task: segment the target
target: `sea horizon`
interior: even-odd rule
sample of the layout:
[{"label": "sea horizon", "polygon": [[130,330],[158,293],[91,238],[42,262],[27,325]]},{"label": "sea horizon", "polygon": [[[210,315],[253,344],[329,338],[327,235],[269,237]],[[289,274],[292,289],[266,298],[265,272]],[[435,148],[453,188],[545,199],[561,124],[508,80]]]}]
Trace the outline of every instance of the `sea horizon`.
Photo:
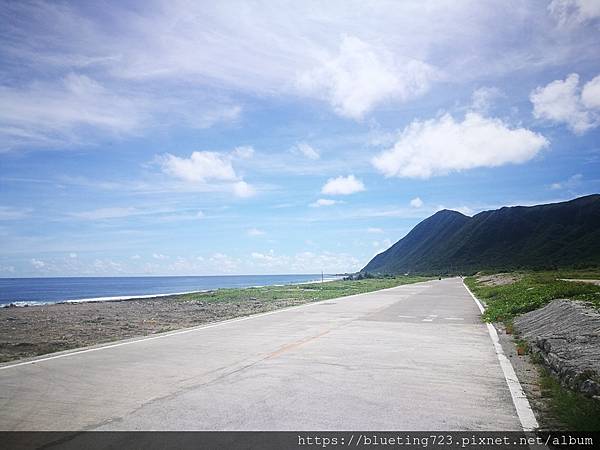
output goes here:
[{"label": "sea horizon", "polygon": [[122,300],[186,294],[190,293],[208,291],[221,288],[242,288],[288,284],[297,284],[321,281],[322,276],[327,280],[336,279],[340,275],[324,274],[316,274],[229,275],[161,276],[79,276],[67,277],[26,277],[0,278],[0,307],[15,306],[33,306],[68,302],[73,303],[82,302]]}]

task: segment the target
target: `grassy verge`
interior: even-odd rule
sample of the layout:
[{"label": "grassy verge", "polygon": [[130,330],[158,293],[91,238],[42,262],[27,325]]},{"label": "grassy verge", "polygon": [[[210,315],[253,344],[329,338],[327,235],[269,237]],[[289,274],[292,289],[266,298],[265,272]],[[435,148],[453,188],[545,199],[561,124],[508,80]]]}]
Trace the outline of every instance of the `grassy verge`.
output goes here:
[{"label": "grassy verge", "polygon": [[[483,317],[487,322],[504,322],[507,332],[513,333],[512,319],[519,315],[542,307],[551,301],[559,298],[585,301],[595,308],[600,308],[600,286],[587,283],[566,281],[562,279],[600,279],[600,270],[587,270],[528,272],[503,274],[510,282],[498,285],[489,285],[475,277],[467,277],[464,281],[477,297],[486,303],[486,311]],[[540,372],[539,382],[542,397],[546,398],[549,408],[549,414],[561,423],[565,430],[580,431],[600,431],[600,402],[565,387],[543,366],[540,356],[532,353],[531,357]],[[519,355],[529,353],[528,343],[517,337],[515,343]]]},{"label": "grassy verge", "polygon": [[426,281],[433,278],[414,276],[401,276],[390,278],[372,278],[360,280],[339,280],[323,283],[317,283],[294,285],[272,286],[245,288],[232,288],[220,289],[206,293],[186,294],[172,298],[180,302],[198,301],[207,302],[232,302],[248,300],[264,302],[277,302],[283,300],[288,300],[301,303],[331,299],[346,296],[370,292],[402,285]]},{"label": "grassy verge", "polygon": [[511,284],[491,286],[478,282],[476,277],[468,277],[464,281],[477,297],[486,303],[486,311],[483,319],[490,322],[502,322],[509,323],[516,316],[540,308],[555,299],[562,298],[585,301],[600,309],[600,286],[587,283],[581,283],[561,280],[561,278],[600,279],[600,270],[594,271],[588,270],[583,272],[575,271],[562,272],[556,271],[522,273],[519,280]]},{"label": "grassy verge", "polygon": [[548,398],[553,413],[558,420],[564,425],[566,430],[575,431],[600,431],[600,402],[586,397],[562,386],[545,368],[540,366],[540,384],[542,396]]}]

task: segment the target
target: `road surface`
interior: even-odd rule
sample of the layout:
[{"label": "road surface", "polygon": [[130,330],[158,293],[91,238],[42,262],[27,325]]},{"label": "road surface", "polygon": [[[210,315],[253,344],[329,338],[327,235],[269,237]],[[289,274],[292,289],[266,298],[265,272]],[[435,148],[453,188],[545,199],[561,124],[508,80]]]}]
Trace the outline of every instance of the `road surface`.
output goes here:
[{"label": "road surface", "polygon": [[521,430],[520,423],[490,337],[477,307],[459,278],[415,284],[312,304],[134,341],[124,341],[89,351],[69,353],[65,356],[40,358],[34,363],[0,367],[0,430]]}]

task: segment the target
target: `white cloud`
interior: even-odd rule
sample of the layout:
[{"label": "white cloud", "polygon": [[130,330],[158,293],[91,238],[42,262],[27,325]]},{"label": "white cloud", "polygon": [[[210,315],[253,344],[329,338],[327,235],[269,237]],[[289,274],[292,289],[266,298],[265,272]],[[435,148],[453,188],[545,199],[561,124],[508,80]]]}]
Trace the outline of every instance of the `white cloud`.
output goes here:
[{"label": "white cloud", "polygon": [[183,158],[168,153],[156,158],[164,173],[192,185],[208,187],[212,185],[212,189],[231,191],[236,197],[247,198],[256,194],[256,189],[238,176],[232,164],[232,159],[248,159],[254,155],[254,148],[247,146],[235,148],[232,152],[226,154],[208,151],[194,151],[189,158]]},{"label": "white cloud", "polygon": [[223,273],[221,272],[229,273],[233,272],[239,268],[240,264],[240,260],[229,256],[225,254],[217,252],[212,255],[208,260],[209,264],[214,265],[215,269],[215,273]]},{"label": "white cloud", "polygon": [[130,257],[132,258],[129,259],[136,260],[140,260],[141,258],[141,256],[137,254],[134,255]]},{"label": "white cloud", "polygon": [[6,266],[2,265],[0,265],[0,272],[11,273],[15,273],[16,271],[15,267],[11,265]]},{"label": "white cloud", "polygon": [[251,185],[244,181],[239,181],[234,183],[232,187],[234,195],[241,198],[248,198],[254,196],[256,193],[256,189]]},{"label": "white cloud", "polygon": [[[473,215],[475,211],[471,208],[465,205],[461,206],[450,206],[450,207],[443,205],[438,205],[434,210],[433,212],[439,212],[437,211],[447,210],[456,211],[468,216],[469,216]],[[497,208],[486,208],[489,209],[499,209]]]},{"label": "white cloud", "polygon": [[354,36],[343,36],[338,55],[325,55],[317,67],[302,74],[298,80],[298,85],[301,90],[327,100],[338,114],[355,119],[359,119],[380,104],[392,100],[405,101],[420,95],[427,91],[431,82],[436,77],[436,70],[430,65],[420,60],[400,58],[385,48],[371,45]]},{"label": "white cloud", "polygon": [[96,273],[109,274],[122,273],[125,271],[121,263],[114,261],[110,259],[96,259],[93,264],[93,271]]},{"label": "white cloud", "polygon": [[447,113],[438,118],[425,121],[415,121],[405,128],[394,147],[381,153],[372,160],[373,165],[387,177],[395,176],[399,177],[426,178],[479,167],[493,167],[509,164],[519,164],[530,160],[537,155],[539,151],[549,145],[549,141],[543,136],[524,128],[511,128],[501,120],[484,117],[477,113],[469,112],[461,123]]},{"label": "white cloud", "polygon": [[564,80],[556,80],[543,87],[537,87],[530,95],[530,99],[534,107],[533,114],[536,118],[558,123],[565,123],[575,134],[582,134],[592,128],[598,126],[599,122],[598,114],[591,110],[590,106],[600,104],[599,88],[600,82],[595,79],[589,82],[584,88],[586,92],[585,103],[582,99],[579,86],[579,76],[573,72]]},{"label": "white cloud", "polygon": [[298,85],[301,90],[327,100],[339,115],[359,120],[367,113],[385,101],[394,100],[405,101],[426,92],[436,72],[432,66],[420,60],[399,57],[383,47],[371,45],[354,36],[343,36],[338,54],[334,56],[330,55],[323,57],[317,67],[302,74],[298,80]]},{"label": "white cloud", "polygon": [[368,233],[377,234],[385,232],[382,230],[384,229],[373,227],[369,227],[367,230]]},{"label": "white cloud", "polygon": [[254,155],[255,151],[253,147],[249,146],[238,146],[233,150],[232,155],[234,157],[242,159],[246,159],[250,158]]},{"label": "white cloud", "polygon": [[69,252],[69,257],[72,259],[77,259],[78,257],[77,253],[71,252],[70,254]]},{"label": "white cloud", "polygon": [[596,0],[552,0],[548,7],[548,8],[552,15],[556,17],[562,25],[573,23],[581,23],[598,18],[600,17],[600,3]]},{"label": "white cloud", "polygon": [[208,128],[218,122],[232,121],[238,118],[242,108],[208,100],[200,107],[183,98],[171,98],[166,94],[159,95],[155,92],[140,92],[117,83],[114,87],[91,77],[70,71],[60,78],[49,81],[38,81],[16,86],[0,86],[0,135],[4,141],[0,150],[8,150],[25,145],[42,145],[54,147],[61,145],[84,144],[101,136],[120,137],[140,134],[144,129],[163,126],[174,121],[185,124],[193,128]]},{"label": "white cloud", "polygon": [[338,201],[330,199],[318,199],[318,200],[308,205],[311,207],[323,207],[335,205],[336,204],[341,202],[339,201]]},{"label": "white cloud", "polygon": [[[427,89],[433,77],[430,61],[438,66],[446,81],[459,84],[483,75],[521,73],[526,66],[537,68],[568,66],[573,61],[591,60],[597,51],[597,33],[575,36],[557,35],[554,24],[547,20],[547,6],[541,2],[521,2],[504,9],[501,1],[481,2],[414,1],[392,2],[321,2],[317,7],[309,2],[262,3],[258,8],[243,2],[214,3],[158,0],[134,11],[127,5],[111,4],[110,17],[120,17],[127,26],[98,14],[77,2],[10,2],[3,17],[3,29],[7,37],[0,46],[7,73],[5,84],[25,80],[19,98],[31,106],[38,102],[45,115],[55,110],[44,99],[61,97],[59,90],[68,93],[62,80],[70,74],[84,73],[109,92],[100,102],[87,107],[101,112],[101,122],[114,118],[120,130],[128,122],[138,129],[147,125],[149,116],[185,118],[191,126],[238,117],[241,106],[228,104],[205,111],[200,105],[231,92],[261,96],[298,94],[289,81],[301,77],[309,94],[328,99],[340,113],[357,118],[389,99],[402,101]],[[597,0],[554,0],[549,8],[557,15],[571,11],[580,21],[598,17]],[[69,119],[61,122],[58,128],[83,120],[98,127],[97,115],[76,117],[81,105],[67,95],[57,111],[68,111]],[[37,121],[33,127],[4,127],[23,138],[54,139],[52,133],[40,132],[43,121]],[[38,84],[55,76],[41,96],[35,95]],[[534,39],[508,39],[508,36],[521,36],[524,25]],[[126,105],[111,102],[106,100],[107,96]],[[244,17],[232,24],[232,17]]]},{"label": "white cloud", "polygon": [[550,184],[550,189],[555,190],[570,189],[574,189],[578,187],[581,183],[583,179],[583,174],[576,174],[563,181]]},{"label": "white cloud", "polygon": [[366,190],[362,181],[358,179],[353,175],[345,176],[341,176],[334,178],[329,179],[323,187],[321,191],[322,194],[331,195],[347,195]]},{"label": "white cloud", "polygon": [[421,208],[423,205],[423,201],[418,197],[414,198],[410,201],[410,206],[416,208]]},{"label": "white cloud", "polygon": [[315,253],[310,251],[297,253],[293,255],[282,255],[276,254],[272,249],[267,252],[252,252],[251,256],[253,264],[272,273],[274,272],[285,273],[291,272],[296,273],[318,273],[322,270],[327,273],[333,273],[352,272],[360,269],[361,263],[358,259],[351,255],[343,253],[339,254],[330,252]]},{"label": "white cloud", "polygon": [[308,144],[304,142],[300,142],[293,147],[293,150],[298,153],[311,160],[316,160],[320,158],[320,152]]},{"label": "white cloud", "polygon": [[44,261],[34,258],[33,257],[30,261],[31,265],[35,268],[38,269],[42,269],[46,267],[46,263]]},{"label": "white cloud", "polygon": [[501,91],[497,88],[493,87],[482,87],[475,90],[472,95],[471,109],[477,112],[483,113],[487,113],[491,109],[493,105],[493,101],[497,99],[503,95]]},{"label": "white cloud", "polygon": [[169,259],[169,256],[163,254],[157,253],[153,253],[152,257],[155,259],[160,260],[164,260]]},{"label": "white cloud", "polygon": [[146,120],[144,99],[136,99],[113,92],[92,78],[74,73],[69,73],[57,82],[34,82],[27,86],[0,87],[0,102],[3,106],[0,110],[0,123],[3,127],[0,133],[11,144],[17,145],[22,142],[45,143],[57,140],[72,139],[78,127],[87,126],[115,134],[131,133],[138,129]]},{"label": "white cloud", "polygon": [[230,156],[208,151],[194,151],[189,158],[181,158],[168,153],[161,158],[161,165],[164,172],[170,175],[188,182],[195,183],[214,180],[229,181],[237,180],[237,176],[232,165]]},{"label": "white cloud", "polygon": [[255,228],[251,228],[247,230],[247,235],[250,236],[254,237],[258,236],[262,236],[266,234],[265,231]]},{"label": "white cloud", "polygon": [[581,96],[581,100],[585,107],[590,108],[600,108],[600,74],[584,85]]}]

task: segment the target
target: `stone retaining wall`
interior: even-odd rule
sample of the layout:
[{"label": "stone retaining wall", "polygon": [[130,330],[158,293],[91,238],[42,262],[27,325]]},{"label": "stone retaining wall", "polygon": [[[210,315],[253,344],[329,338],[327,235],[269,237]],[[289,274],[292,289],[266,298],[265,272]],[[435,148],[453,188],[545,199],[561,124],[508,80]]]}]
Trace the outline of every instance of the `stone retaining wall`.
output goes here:
[{"label": "stone retaining wall", "polygon": [[515,319],[514,324],[515,329],[523,339],[527,341],[531,350],[540,355],[546,367],[558,377],[562,384],[595,399],[600,400],[600,313],[580,302],[568,300],[554,300],[543,308],[527,313]]}]

